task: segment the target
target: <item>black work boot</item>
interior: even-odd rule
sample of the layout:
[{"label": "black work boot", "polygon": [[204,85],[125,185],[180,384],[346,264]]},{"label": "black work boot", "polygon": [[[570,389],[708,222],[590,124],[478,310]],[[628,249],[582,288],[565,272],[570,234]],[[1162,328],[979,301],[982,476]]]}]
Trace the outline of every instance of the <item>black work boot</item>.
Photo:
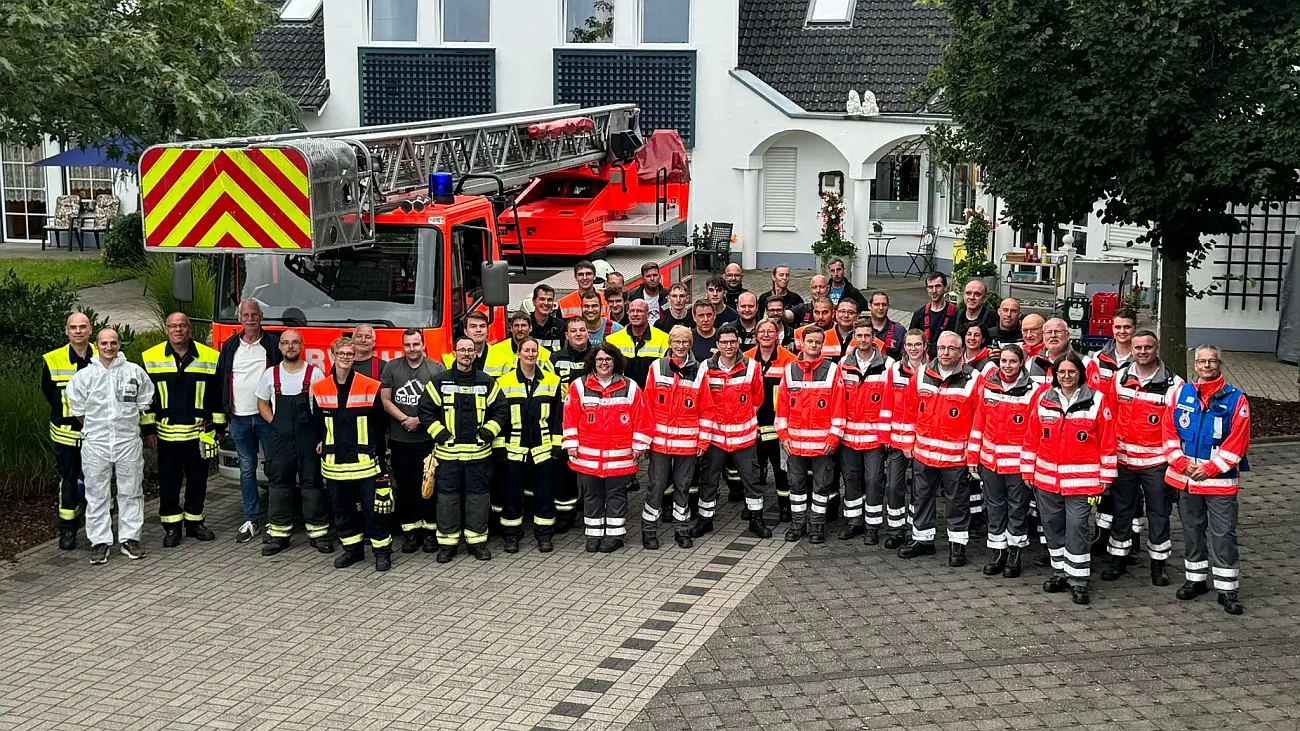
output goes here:
[{"label": "black work boot", "polygon": [[898,549],[906,543],[906,535],[901,531],[890,531],[883,544],[883,548],[890,550]]},{"label": "black work boot", "polygon": [[982,573],[987,576],[994,576],[1002,573],[1007,563],[1008,550],[1004,549],[992,549],[990,552],[990,561],[982,567]]},{"label": "black work boot", "polygon": [[364,547],[349,547],[344,550],[342,554],[335,559],[334,563],[335,569],[343,569],[364,561],[365,557]]},{"label": "black work boot", "polygon": [[548,553],[553,552],[554,548],[552,538],[548,537],[537,537],[538,552],[543,553]]},{"label": "black work boot", "polygon": [[812,544],[823,544],[826,539],[826,526],[822,523],[817,524],[813,524],[809,526],[809,542]]},{"label": "black work boot", "polygon": [[620,549],[624,546],[624,540],[620,537],[616,537],[606,536],[600,540],[598,552],[605,553],[612,553]]},{"label": "black work boot", "polygon": [[759,538],[772,538],[772,531],[765,523],[760,512],[755,512],[750,516],[748,528],[749,532]]},{"label": "black work boot", "polygon": [[207,528],[204,521],[185,521],[185,535],[202,542],[213,541],[216,537],[214,532]]},{"label": "black work boot", "polygon": [[658,550],[660,547],[660,541],[655,531],[651,530],[647,530],[643,528],[642,535],[642,545],[645,550]]},{"label": "black work boot", "polygon": [[965,544],[949,543],[950,555],[948,562],[949,567],[962,567],[967,564],[966,549]]},{"label": "black work boot", "polygon": [[1231,615],[1240,615],[1244,613],[1244,607],[1238,599],[1238,593],[1235,591],[1225,591],[1218,594],[1218,603],[1224,608],[1225,612]]},{"label": "black work boot", "polygon": [[1207,582],[1203,581],[1190,581],[1185,582],[1176,592],[1176,597],[1181,600],[1191,600],[1208,592]]},{"label": "black work boot", "polygon": [[1137,564],[1141,545],[1141,533],[1134,533],[1132,543],[1131,551],[1126,558],[1126,562],[1129,566]]},{"label": "black work boot", "polygon": [[1043,590],[1046,593],[1059,593],[1069,588],[1068,580],[1064,576],[1054,575],[1044,581]]},{"label": "black work boot", "polygon": [[693,548],[694,544],[691,536],[685,533],[675,533],[675,541],[679,548],[688,549]]},{"label": "black work boot", "polygon": [[169,523],[164,525],[165,534],[162,544],[164,548],[171,548],[179,546],[182,538],[182,528],[180,524],[176,523]]},{"label": "black work boot", "polygon": [[936,550],[933,542],[911,540],[898,549],[897,554],[900,558],[909,559],[925,555],[936,555]]},{"label": "black work boot", "polygon": [[412,530],[406,533],[400,551],[405,554],[415,553],[420,550],[422,541],[417,530]]},{"label": "black work boot", "polygon": [[1012,546],[1007,551],[1005,559],[1005,563],[1002,572],[1003,578],[1018,578],[1021,574],[1021,565],[1023,548]]},{"label": "black work boot", "polygon": [[333,538],[323,537],[322,538],[310,539],[310,545],[320,553],[327,554],[333,553],[335,549]]},{"label": "black work boot", "polygon": [[601,537],[588,536],[586,542],[586,547],[585,549],[587,553],[597,553],[600,549],[601,541]]},{"label": "black work boot", "polygon": [[521,539],[519,537],[511,536],[504,537],[504,551],[508,554],[515,554],[519,552]]},{"label": "black work boot", "polygon": [[391,555],[391,551],[384,550],[374,552],[375,562],[375,570],[378,572],[385,572],[391,569],[392,564]]},{"label": "black work boot", "polygon": [[1111,555],[1108,567],[1102,571],[1100,577],[1102,581],[1113,581],[1128,573],[1128,562],[1126,556],[1121,556]]},{"label": "black work boot", "polygon": [[792,514],[789,497],[782,497],[778,496],[778,504],[779,512],[778,523],[787,523],[792,521]]},{"label": "black work boot", "polygon": [[1150,564],[1151,585],[1159,587],[1167,586],[1171,583],[1166,572],[1166,560],[1151,559]]},{"label": "black work boot", "polygon": [[698,518],[696,522],[689,530],[689,535],[693,538],[698,538],[710,533],[714,530],[713,518]]},{"label": "black work boot", "polygon": [[492,558],[492,554],[485,544],[481,543],[477,543],[468,545],[468,551],[476,560],[483,561],[487,561]]},{"label": "black work boot", "polygon": [[1074,604],[1079,605],[1088,605],[1090,601],[1088,586],[1070,586],[1071,598]]},{"label": "black work boot", "polygon": [[838,540],[849,540],[864,535],[866,531],[865,525],[861,525],[847,524],[838,535]]},{"label": "black work boot", "polygon": [[457,554],[457,546],[439,546],[435,562],[443,564],[451,562]]},{"label": "black work boot", "polygon": [[435,533],[430,532],[424,536],[421,550],[425,553],[437,553],[440,549]]},{"label": "black work boot", "polygon": [[557,515],[554,530],[555,534],[560,535],[566,534],[573,528],[575,521],[574,511],[569,510],[559,511]]},{"label": "black work boot", "polygon": [[61,526],[59,532],[59,550],[72,551],[77,549],[77,528],[74,522],[69,526]]},{"label": "black work boot", "polygon": [[741,512],[741,519],[747,521],[752,517],[752,511],[748,507],[744,507]]},{"label": "black work boot", "polygon": [[785,533],[785,540],[789,542],[797,542],[806,534],[807,530],[806,523],[801,521],[796,523],[792,521],[790,526]]},{"label": "black work boot", "polygon": [[290,547],[290,539],[287,537],[270,537],[264,541],[260,552],[262,556],[274,556]]},{"label": "black work boot", "polygon": [[865,530],[864,537],[864,541],[865,545],[874,546],[880,544],[879,533],[879,528],[873,527],[869,527]]}]

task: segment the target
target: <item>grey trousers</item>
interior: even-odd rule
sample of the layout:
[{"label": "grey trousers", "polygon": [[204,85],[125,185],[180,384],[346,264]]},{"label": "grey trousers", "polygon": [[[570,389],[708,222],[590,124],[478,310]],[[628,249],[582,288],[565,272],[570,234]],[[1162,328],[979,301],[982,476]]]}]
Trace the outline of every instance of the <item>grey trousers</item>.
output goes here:
[{"label": "grey trousers", "polygon": [[1214,588],[1219,592],[1238,591],[1240,568],[1236,534],[1238,513],[1238,503],[1236,495],[1199,495],[1179,490],[1179,510],[1184,536],[1185,577],[1189,581],[1207,581],[1207,568],[1212,572]]},{"label": "grey trousers", "polygon": [[[788,458],[788,474],[790,485],[790,499],[793,527],[804,524],[817,525],[825,525],[827,508],[831,496],[835,491],[834,484],[834,457],[826,455],[807,457],[790,454]],[[812,474],[811,495],[808,475]],[[809,511],[809,497],[812,503]]]},{"label": "grey trousers", "polygon": [[584,506],[585,533],[587,537],[610,537],[621,538],[626,535],[626,513],[628,505],[628,487],[634,475],[613,476],[604,478],[577,473],[578,484],[583,494]]},{"label": "grey trousers", "polygon": [[1056,575],[1065,577],[1071,586],[1088,587],[1090,577],[1091,548],[1094,531],[1089,523],[1092,510],[1086,495],[1074,495],[1066,496],[1041,490],[1036,491],[1038,509],[1052,567]]},{"label": "grey trousers", "polygon": [[866,450],[858,450],[841,446],[838,454],[844,482],[843,514],[850,525],[878,528],[884,524],[885,482],[884,466],[885,452],[883,447]]},{"label": "grey trousers", "polygon": [[968,472],[965,466],[937,468],[915,461],[913,467],[915,479],[912,539],[917,542],[934,542],[936,535],[935,525],[938,493],[942,491],[946,503],[947,537],[949,542],[964,545],[968,544],[971,519],[968,485],[963,476]]},{"label": "grey trousers", "polygon": [[757,445],[753,445],[730,453],[716,445],[710,445],[705,453],[705,474],[702,482],[698,506],[699,517],[707,519],[714,516],[719,489],[719,482],[723,475],[724,466],[730,465],[729,474],[733,471],[737,474],[744,491],[746,507],[752,511],[763,511],[763,492],[758,480]]},{"label": "grey trousers", "polygon": [[1028,548],[1028,516],[1031,491],[1020,474],[999,474],[982,466],[981,471],[984,489],[984,502],[987,520],[987,548],[1001,550],[1011,547]]},{"label": "grey trousers", "polygon": [[887,483],[886,493],[887,515],[887,525],[891,532],[902,534],[910,521],[909,488],[912,484],[907,478],[907,471],[912,461],[900,450],[890,447],[885,449],[885,471]]},{"label": "grey trousers", "polygon": [[1107,548],[1111,555],[1126,556],[1131,553],[1136,520],[1144,501],[1149,531],[1147,542],[1147,552],[1152,560],[1168,560],[1171,548],[1170,522],[1175,489],[1164,481],[1165,465],[1161,465],[1140,469],[1132,469],[1121,465],[1118,469],[1118,475],[1110,489],[1112,513],[1111,532]]},{"label": "grey trousers", "polygon": [[[696,455],[672,455],[664,454],[651,450],[649,458],[648,480],[649,485],[644,496],[644,502],[641,516],[643,533],[656,534],[661,517],[665,492],[669,483],[676,485],[690,485],[696,469]],[[689,491],[682,489],[672,491],[674,533],[685,534],[690,528]]]}]

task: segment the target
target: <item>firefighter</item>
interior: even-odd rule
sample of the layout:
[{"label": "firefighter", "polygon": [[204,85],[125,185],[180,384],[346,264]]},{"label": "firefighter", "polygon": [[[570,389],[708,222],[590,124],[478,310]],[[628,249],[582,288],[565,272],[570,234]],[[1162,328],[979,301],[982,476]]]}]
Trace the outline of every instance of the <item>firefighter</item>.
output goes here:
[{"label": "firefighter", "polygon": [[590,351],[581,376],[571,384],[565,403],[563,444],[584,496],[584,516],[587,539],[586,552],[612,553],[624,545],[629,479],[637,472],[637,460],[651,445],[654,428],[641,388],[623,375],[624,359],[617,347],[605,342]]},{"label": "firefighter", "polygon": [[720,480],[727,465],[735,470],[742,486],[749,522],[748,530],[758,538],[771,538],[772,532],[764,523],[762,486],[757,481],[758,411],[764,400],[763,374],[757,363],[741,354],[738,331],[733,323],[719,328],[717,342],[718,354],[705,363],[712,409],[707,426],[711,442],[705,455],[706,470],[699,495],[697,520],[689,534],[696,539],[712,531]]},{"label": "firefighter", "polygon": [[563,345],[564,339],[565,321],[558,316],[556,305],[554,288],[544,283],[534,286],[532,298],[534,308],[530,326],[530,334],[542,348],[554,352]]},{"label": "firefighter", "polygon": [[612,333],[607,341],[619,348],[627,362],[627,376],[644,389],[652,363],[666,356],[669,349],[669,334],[650,325],[649,318],[649,308],[645,300],[633,300],[628,306],[627,315],[628,323],[625,329]]},{"label": "firefighter", "polygon": [[964,477],[978,461],[979,440],[972,428],[982,397],[983,376],[961,362],[963,345],[957,333],[947,331],[939,336],[936,346],[937,357],[915,373],[908,389],[916,392],[903,420],[914,428],[913,442],[907,452],[914,460],[914,514],[911,540],[897,551],[901,559],[935,554],[936,497],[942,489],[947,508],[947,536],[949,544],[949,567],[965,566],[971,519],[968,487]]},{"label": "firefighter", "polygon": [[[858,319],[852,335],[853,349],[840,360],[839,365],[846,399],[844,436],[838,454],[844,481],[843,513],[847,524],[838,537],[842,540],[849,540],[863,535],[866,545],[877,545],[884,520],[885,498],[884,447],[889,441],[892,403],[889,376],[895,362],[877,348],[874,329],[869,318]],[[841,307],[853,303],[850,299],[841,300]]]},{"label": "firefighter", "polygon": [[491,560],[491,554],[486,544],[490,519],[490,487],[492,476],[492,444],[509,420],[509,411],[497,383],[474,365],[478,351],[476,342],[467,334],[454,340],[455,367],[434,377],[426,387],[419,403],[420,425],[427,430],[435,444],[434,456],[438,461],[435,477],[438,552],[437,563],[449,563],[455,556],[463,534],[469,553],[481,561]]},{"label": "firefighter", "polygon": [[[836,363],[821,357],[821,349],[825,334],[817,325],[803,328],[803,348],[798,359],[787,365],[777,391],[775,424],[779,438],[788,448],[788,472],[792,517],[791,524],[784,536],[787,541],[794,542],[809,534],[811,543],[824,543],[826,513],[833,487],[834,466],[832,456],[844,434],[845,423],[843,386]],[[812,475],[812,516],[808,515],[810,471]]]},{"label": "firefighter", "polygon": [[418,411],[419,401],[427,385],[435,376],[446,371],[442,363],[426,356],[422,330],[410,328],[402,336],[403,358],[390,361],[386,364],[381,381],[381,400],[390,420],[390,444],[397,503],[396,508],[397,521],[405,535],[401,549],[402,553],[413,553],[418,550],[434,554],[438,549],[436,534],[436,501],[434,497],[424,497],[423,492],[427,461],[432,454],[434,445],[427,432],[421,428]]},{"label": "firefighter", "polygon": [[[482,369],[493,379],[498,379],[514,370],[518,362],[518,351],[523,342],[531,338],[532,322],[531,316],[527,312],[519,311],[511,316],[509,323],[509,337],[489,347]],[[550,369],[551,352],[545,348],[539,348],[539,362],[545,368]]]},{"label": "firefighter", "polygon": [[886,355],[896,360],[903,358],[903,346],[907,331],[898,323],[890,319],[889,314],[890,299],[887,293],[882,291],[876,291],[870,295],[869,314],[877,342],[877,347]]},{"label": "firefighter", "polygon": [[70,413],[65,390],[69,381],[77,371],[90,365],[97,352],[91,344],[91,324],[86,314],[74,312],[65,320],[65,335],[69,343],[44,354],[41,377],[42,391],[50,406],[49,434],[54,447],[60,479],[58,498],[59,546],[60,550],[76,550],[78,522],[82,515],[82,498],[78,491],[82,472],[81,449],[81,423]]},{"label": "firefighter", "polygon": [[1116,373],[1134,359],[1133,340],[1135,339],[1137,316],[1135,311],[1129,308],[1120,308],[1112,316],[1112,340],[1088,362],[1087,381],[1089,386],[1097,390],[1106,390],[1105,387]]},{"label": "firefighter", "polygon": [[1132,554],[1137,520],[1144,502],[1149,532],[1147,545],[1153,586],[1168,586],[1166,564],[1171,550],[1170,521],[1175,492],[1163,479],[1167,466],[1164,452],[1162,420],[1184,382],[1158,359],[1158,340],[1154,332],[1143,330],[1130,338],[1132,359],[1111,376],[1101,377],[1099,389],[1110,395],[1114,409],[1117,446],[1118,474],[1109,492],[1110,502],[1104,498],[1098,511],[1110,507],[1111,519],[1108,549],[1112,559],[1101,574],[1102,581],[1114,581],[1127,572],[1128,558]]},{"label": "firefighter", "polygon": [[[217,351],[192,339],[189,317],[178,312],[168,316],[165,322],[167,341],[145,351],[142,357],[145,368],[155,386],[154,400],[145,418],[145,440],[158,454],[160,520],[165,530],[164,547],[178,547],[184,534],[200,541],[213,541],[216,535],[205,525],[204,509],[210,458],[214,458],[226,421],[217,369],[219,355]],[[181,497],[183,481],[185,486],[183,505]]]},{"label": "firefighter", "polygon": [[[475,370],[485,370],[488,355],[489,319],[486,313],[476,310],[466,314],[463,319],[464,335],[472,340],[475,346],[475,356],[470,367]],[[446,353],[443,357],[444,367],[451,371],[456,361],[454,353]]]},{"label": "firefighter", "polygon": [[927,343],[928,357],[933,359],[937,352],[937,340],[941,333],[955,330],[959,314],[956,306],[947,301],[948,278],[941,272],[932,272],[926,276],[926,288],[929,302],[913,312],[909,330],[921,330]]},{"label": "firefighter", "polygon": [[[590,349],[589,332],[580,317],[567,320],[565,333],[566,343],[553,357],[555,371],[560,380],[560,393],[566,398],[571,383],[580,376]],[[567,454],[562,448],[559,462],[555,467],[555,502],[557,515],[555,529],[555,534],[564,534],[571,530],[577,517],[579,495],[576,475],[569,465]]]},{"label": "firefighter", "polygon": [[338,338],[331,345],[332,367],[330,375],[309,387],[319,440],[315,450],[322,456],[321,471],[334,508],[335,525],[344,552],[333,561],[336,568],[347,568],[365,559],[363,538],[368,537],[374,554],[376,572],[391,569],[391,538],[387,516],[394,510],[392,487],[375,485],[380,472],[375,455],[376,446],[372,429],[375,404],[379,399],[380,382],[351,370],[356,350],[351,338]]},{"label": "firefighter", "polygon": [[329,537],[329,502],[321,485],[318,457],[315,450],[319,437],[311,410],[310,387],[327,377],[321,369],[303,360],[303,337],[298,331],[290,329],[281,333],[279,343],[282,361],[266,371],[256,392],[260,415],[271,427],[265,468],[268,479],[268,524],[261,552],[263,556],[273,556],[288,548],[293,527],[294,505],[300,498],[304,521],[310,544],[321,553],[333,553],[335,544]]},{"label": "firefighter", "polygon": [[988,576],[1001,575],[1006,578],[1020,577],[1023,550],[1028,547],[1028,515],[1030,492],[1021,475],[1020,454],[1026,439],[1029,409],[1040,388],[1025,372],[1023,351],[1019,346],[1007,344],[998,352],[998,370],[989,373],[984,384],[983,403],[971,428],[979,435],[979,468],[971,468],[972,477],[982,477],[987,509],[987,545],[991,558],[981,571]]},{"label": "firefighter", "polygon": [[1090,523],[1092,504],[1116,477],[1116,439],[1109,397],[1088,387],[1085,381],[1086,366],[1079,354],[1067,353],[1052,364],[1052,386],[1041,390],[1030,408],[1021,468],[1025,480],[1037,490],[1037,502],[1054,574],[1043,583],[1043,592],[1056,593],[1069,589],[1075,604],[1090,604],[1089,587],[1093,529]]},{"label": "firefighter", "polygon": [[506,553],[518,553],[523,532],[524,498],[531,495],[535,538],[540,553],[551,553],[556,515],[554,493],[554,452],[561,447],[563,398],[560,388],[560,377],[540,366],[540,345],[529,336],[518,345],[518,362],[513,370],[498,379],[497,383],[509,413],[509,423],[496,438],[494,446],[505,452],[506,479],[503,484],[503,504],[500,516]]},{"label": "firefighter", "polygon": [[1237,387],[1227,384],[1221,371],[1222,357],[1219,347],[1204,344],[1194,349],[1195,382],[1181,385],[1164,418],[1165,456],[1169,465],[1165,475],[1166,481],[1178,490],[1180,519],[1184,533],[1185,584],[1176,592],[1179,600],[1191,600],[1208,591],[1206,580],[1212,574],[1219,604],[1231,615],[1240,615],[1245,611],[1238,597],[1240,571],[1236,536],[1238,509],[1239,472],[1250,469],[1246,457],[1250,441],[1250,410],[1246,395]]},{"label": "firefighter", "polygon": [[[649,484],[642,510],[642,546],[651,551],[661,547],[656,530],[662,517],[663,502],[669,483],[686,486],[692,483],[696,469],[697,458],[704,454],[710,440],[709,428],[712,400],[708,386],[707,369],[692,355],[692,330],[679,324],[669,333],[670,353],[652,364],[645,388],[645,397],[655,427],[650,451]],[[672,518],[676,543],[682,548],[691,548],[689,494],[687,489],[675,489],[671,494],[673,499]]]},{"label": "firefighter", "polygon": [[[764,380],[764,397],[757,414],[759,434],[758,459],[761,467],[770,468],[774,477],[779,513],[778,522],[789,522],[791,518],[789,486],[786,471],[783,465],[782,448],[775,429],[775,391],[782,379],[786,366],[796,360],[796,356],[778,343],[782,332],[787,329],[779,312],[760,321],[756,335],[758,343],[756,347],[746,352],[745,357],[756,362]],[[780,299],[774,298],[768,301],[779,307]]]},{"label": "firefighter", "polygon": [[113,482],[117,485],[118,537],[121,552],[130,559],[140,559],[146,556],[140,544],[143,522],[144,500],[141,484],[143,475],[143,452],[140,434],[146,413],[153,401],[154,387],[146,372],[121,354],[118,332],[105,328],[96,335],[97,357],[74,374],[65,387],[69,414],[81,422],[81,453],[86,489],[86,533],[92,548],[90,563],[105,564],[113,541],[111,510]]},{"label": "firefighter", "polygon": [[920,330],[910,330],[904,335],[903,358],[895,363],[889,374],[891,397],[890,441],[885,460],[887,482],[886,495],[888,536],[882,544],[887,550],[896,550],[905,544],[911,517],[912,502],[909,498],[912,484],[908,479],[908,471],[915,466],[909,453],[914,443],[914,425],[906,421],[907,414],[916,412],[916,392],[910,388],[914,374],[925,368],[927,348],[924,333]]}]

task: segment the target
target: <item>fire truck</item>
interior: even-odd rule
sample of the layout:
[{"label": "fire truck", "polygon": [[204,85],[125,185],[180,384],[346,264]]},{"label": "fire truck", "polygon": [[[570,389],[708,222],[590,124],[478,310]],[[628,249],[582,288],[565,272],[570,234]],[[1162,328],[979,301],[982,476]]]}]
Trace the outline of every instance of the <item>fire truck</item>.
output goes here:
[{"label": "fire truck", "polygon": [[387,360],[402,357],[401,333],[409,327],[423,330],[429,357],[440,358],[449,351],[466,313],[477,310],[488,312],[493,343],[506,337],[507,307],[527,304],[536,283],[550,284],[560,296],[576,289],[571,268],[580,259],[597,259],[597,272],[620,271],[634,287],[645,262],[658,263],[665,283],[691,283],[693,256],[685,242],[661,245],[661,236],[686,220],[690,178],[684,149],[675,132],[661,130],[644,139],[639,128],[640,110],[633,104],[589,108],[565,105],[523,111],[363,128],[185,142],[151,147],[140,159],[140,177],[146,250],[178,255],[174,273],[177,299],[188,301],[193,287],[190,255],[215,255],[217,287],[212,340],[215,348],[239,332],[237,305],[250,296],[260,302],[268,329],[294,327],[303,333],[308,361],[326,367],[329,343],[364,322],[376,327],[376,355]]}]

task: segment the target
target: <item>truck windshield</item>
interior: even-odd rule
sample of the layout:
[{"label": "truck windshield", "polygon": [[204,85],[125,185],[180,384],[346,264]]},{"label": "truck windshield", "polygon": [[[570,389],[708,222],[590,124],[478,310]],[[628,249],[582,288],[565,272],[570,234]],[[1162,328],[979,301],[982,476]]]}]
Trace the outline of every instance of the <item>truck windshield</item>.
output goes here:
[{"label": "truck windshield", "polygon": [[437,326],[440,322],[437,274],[440,270],[441,232],[436,229],[420,229],[435,234],[418,243],[417,229],[383,228],[374,247],[335,249],[314,255],[247,254],[221,257],[218,291],[217,321],[237,323],[238,303],[249,296],[258,300],[269,323],[279,324],[285,320],[324,325],[363,322],[402,328]]}]

